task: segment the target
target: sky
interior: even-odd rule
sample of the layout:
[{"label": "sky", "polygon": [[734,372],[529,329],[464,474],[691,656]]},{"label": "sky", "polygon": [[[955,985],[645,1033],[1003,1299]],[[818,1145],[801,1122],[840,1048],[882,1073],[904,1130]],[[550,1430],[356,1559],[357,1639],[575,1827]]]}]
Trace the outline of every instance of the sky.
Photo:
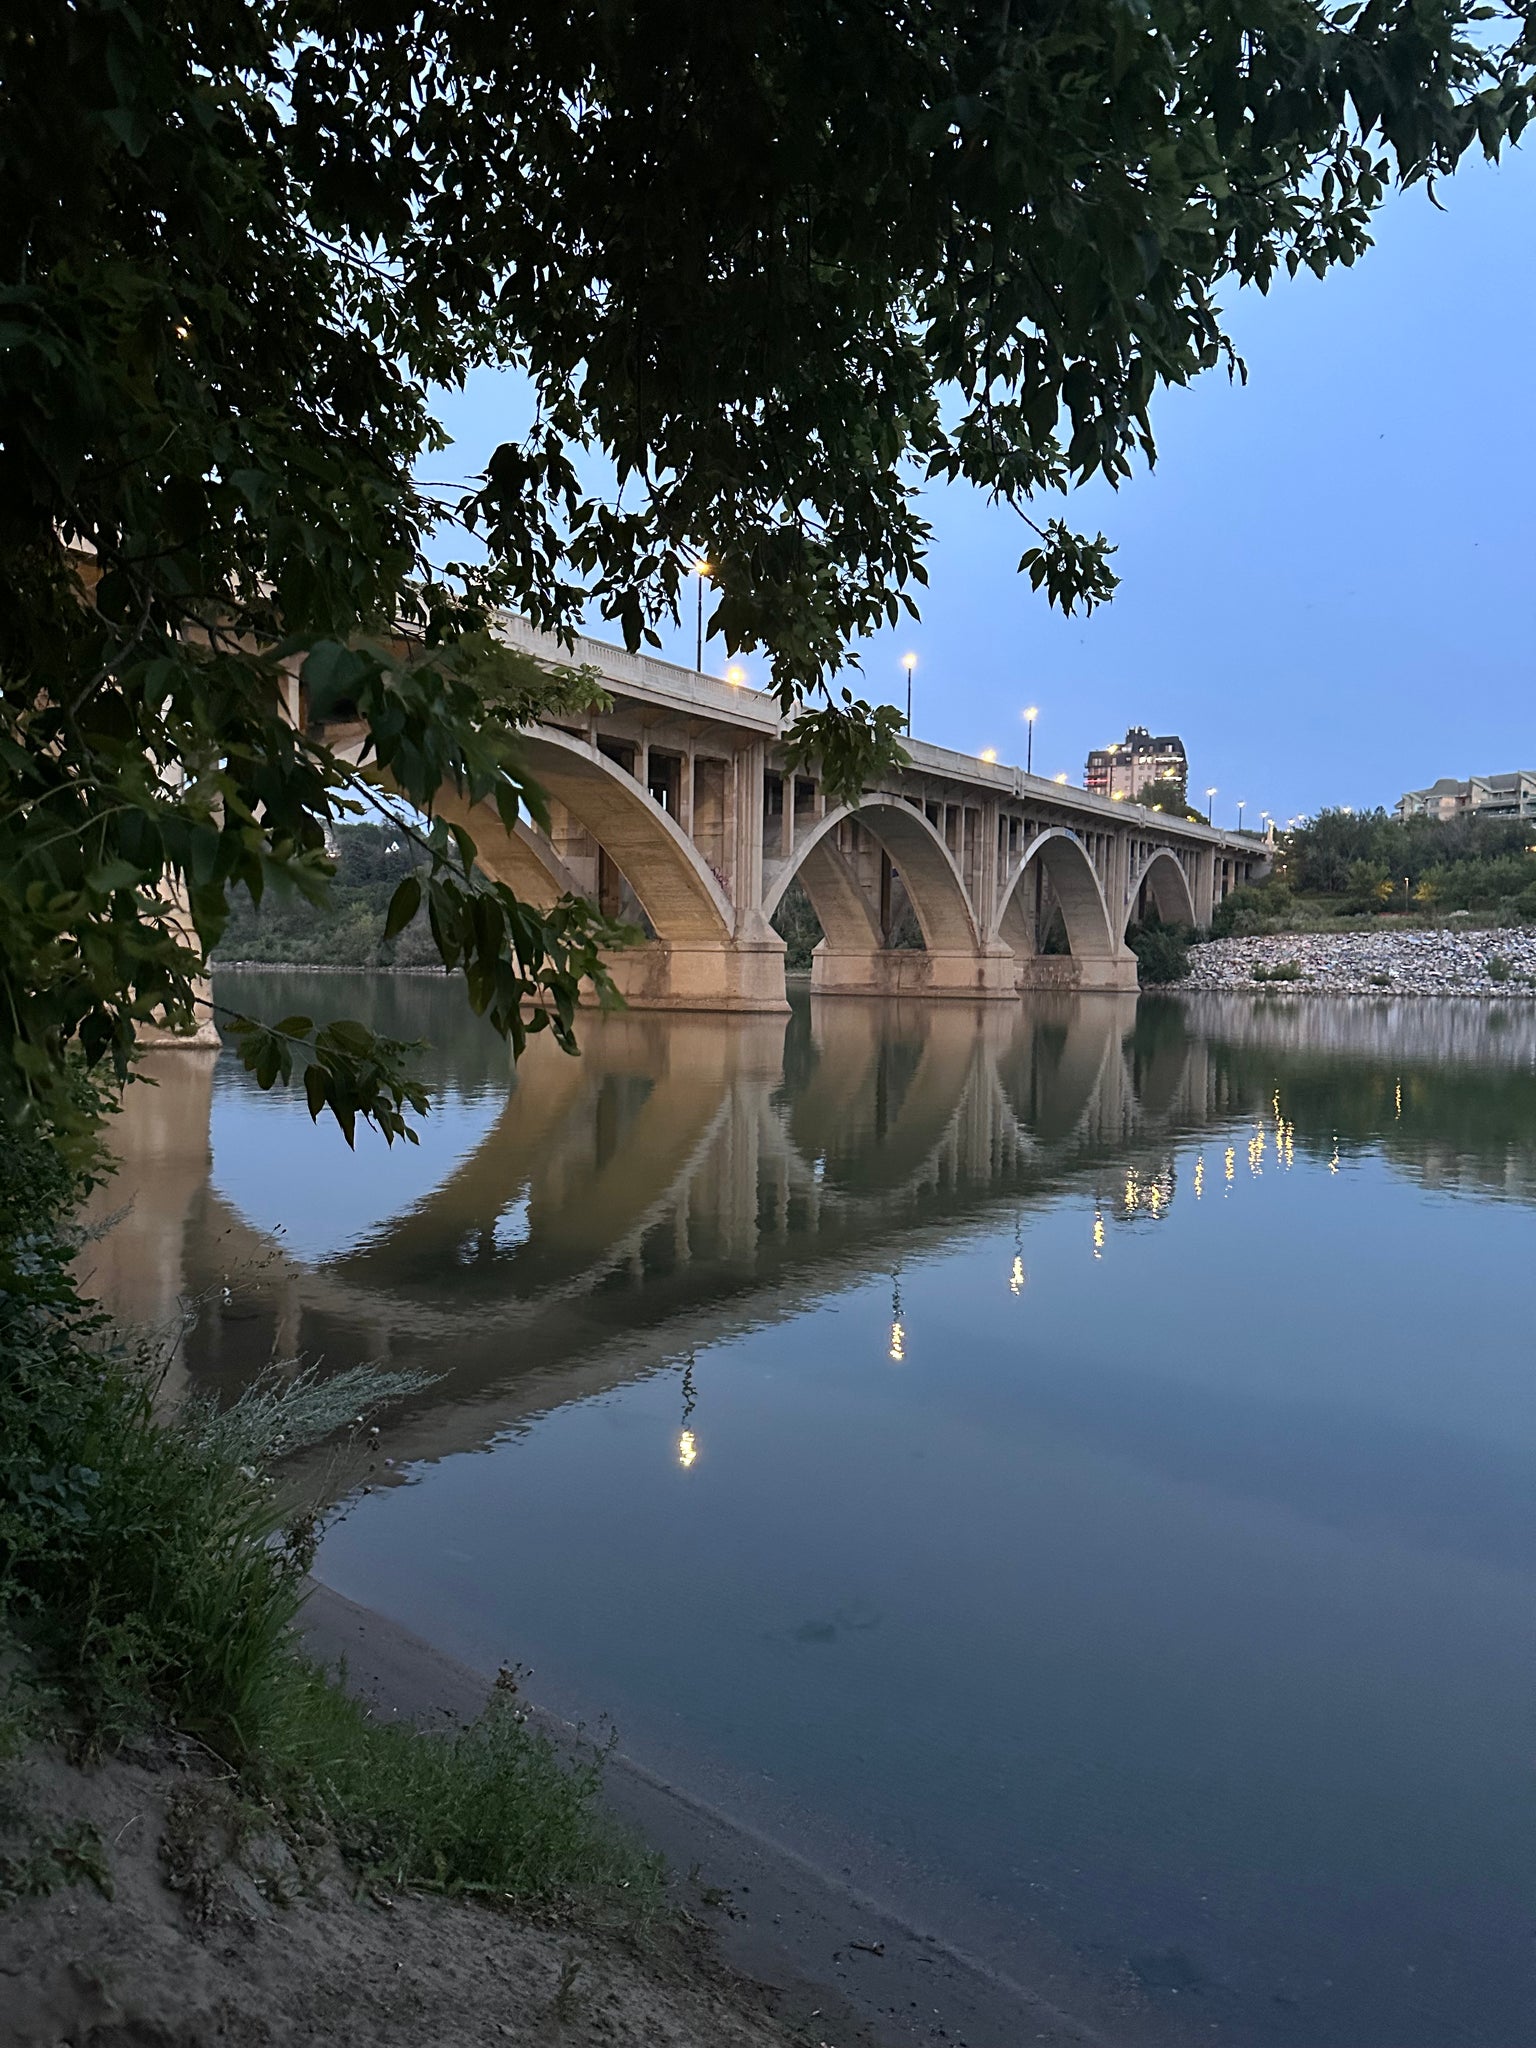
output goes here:
[{"label": "sky", "polygon": [[[1333,804],[1382,805],[1437,778],[1536,766],[1532,697],[1536,650],[1536,150],[1492,168],[1477,160],[1440,188],[1441,213],[1420,188],[1393,197],[1377,216],[1376,247],[1355,267],[1229,296],[1225,320],[1250,373],[1245,387],[1218,372],[1153,402],[1159,462],[1114,492],[1099,484],[1043,507],[1116,542],[1120,590],[1089,619],[1062,620],[1016,571],[1029,535],[1013,512],[964,487],[938,487],[924,498],[935,531],[921,621],[861,646],[865,694],[903,701],[902,653],[916,652],[913,731],[918,738],[1023,764],[1023,707],[1037,705],[1034,770],[1082,783],[1086,753],[1138,724],[1184,738],[1194,801],[1214,783],[1217,821],[1287,820]],[[525,386],[485,374],[439,404],[456,446],[437,473],[472,473],[525,422]],[[693,665],[692,614],[663,646],[667,658]],[[722,674],[729,658],[718,640],[705,643],[704,667]],[[750,681],[767,682],[765,659],[741,656]]]}]

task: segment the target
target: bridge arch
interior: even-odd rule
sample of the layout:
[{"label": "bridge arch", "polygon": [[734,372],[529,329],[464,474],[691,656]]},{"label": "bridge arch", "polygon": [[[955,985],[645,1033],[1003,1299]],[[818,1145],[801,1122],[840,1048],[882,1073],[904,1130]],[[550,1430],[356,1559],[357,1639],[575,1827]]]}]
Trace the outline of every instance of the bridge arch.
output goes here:
[{"label": "bridge arch", "polygon": [[[692,842],[644,786],[591,744],[557,729],[541,726],[525,730],[519,740],[532,779],[594,837],[628,881],[661,942],[689,946],[718,946],[730,943],[737,923],[734,906]],[[438,793],[434,807],[440,816],[465,825],[475,839],[480,865],[538,905],[547,906],[563,893],[584,894],[547,838],[522,821],[509,833],[491,804],[468,805],[449,783]]]},{"label": "bridge arch", "polygon": [[1132,876],[1120,928],[1122,937],[1136,916],[1145,889],[1146,895],[1164,923],[1196,925],[1198,920],[1188,877],[1182,865],[1167,847],[1153,849]]},{"label": "bridge arch", "polygon": [[1078,960],[1104,960],[1118,957],[1120,934],[1115,930],[1094,865],[1077,835],[1065,827],[1052,827],[1033,837],[1005,881],[992,934],[1007,943],[1016,955],[1027,958],[1036,952],[1036,935],[1024,905],[1023,883],[1036,863],[1049,879],[1063,914],[1071,954]]},{"label": "bridge arch", "polygon": [[962,876],[946,843],[923,811],[893,795],[870,792],[855,804],[844,804],[828,812],[798,846],[765,892],[764,915],[772,918],[790,882],[798,878],[808,895],[833,953],[855,953],[881,947],[885,936],[864,887],[837,842],[840,827],[850,820],[869,833],[899,871],[929,954],[979,954],[983,943]]}]

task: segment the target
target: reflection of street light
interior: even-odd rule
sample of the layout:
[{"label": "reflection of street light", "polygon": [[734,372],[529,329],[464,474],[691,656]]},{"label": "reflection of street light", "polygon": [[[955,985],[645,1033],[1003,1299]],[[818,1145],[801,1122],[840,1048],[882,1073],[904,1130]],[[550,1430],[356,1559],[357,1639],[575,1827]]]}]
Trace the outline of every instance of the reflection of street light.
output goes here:
[{"label": "reflection of street light", "polygon": [[898,1265],[893,1272],[892,1315],[888,1356],[892,1362],[901,1363],[905,1358],[905,1334],[900,1289],[900,1270]]},{"label": "reflection of street light", "polygon": [[713,566],[709,560],[701,557],[693,564],[693,572],[698,578],[697,600],[696,667],[702,674],[703,620],[702,616],[704,583],[712,574]]},{"label": "reflection of street light", "polygon": [[912,728],[912,676],[917,663],[917,655],[913,652],[908,652],[902,656],[902,665],[906,673],[907,690],[906,713],[906,732],[910,736]]},{"label": "reflection of street light", "polygon": [[682,1377],[683,1404],[677,1454],[679,1465],[685,1470],[691,1468],[698,1458],[698,1448],[695,1433],[687,1426],[696,1404],[697,1396],[693,1379],[694,1359],[691,1354]]},{"label": "reflection of street light", "polygon": [[1032,754],[1033,726],[1038,714],[1038,708],[1032,706],[1025,709],[1022,715],[1026,723],[1027,731],[1027,749],[1026,774],[1032,773]]}]

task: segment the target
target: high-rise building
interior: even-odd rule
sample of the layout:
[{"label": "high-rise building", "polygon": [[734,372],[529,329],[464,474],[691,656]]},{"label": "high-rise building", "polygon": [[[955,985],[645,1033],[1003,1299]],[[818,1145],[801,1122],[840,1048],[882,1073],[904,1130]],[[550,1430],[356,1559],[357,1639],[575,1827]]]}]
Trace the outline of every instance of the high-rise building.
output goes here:
[{"label": "high-rise building", "polygon": [[1176,735],[1153,736],[1145,726],[1129,727],[1124,741],[1088,753],[1084,783],[1088,792],[1134,802],[1147,785],[1159,782],[1174,782],[1182,793],[1187,789],[1188,767],[1183,741]]}]

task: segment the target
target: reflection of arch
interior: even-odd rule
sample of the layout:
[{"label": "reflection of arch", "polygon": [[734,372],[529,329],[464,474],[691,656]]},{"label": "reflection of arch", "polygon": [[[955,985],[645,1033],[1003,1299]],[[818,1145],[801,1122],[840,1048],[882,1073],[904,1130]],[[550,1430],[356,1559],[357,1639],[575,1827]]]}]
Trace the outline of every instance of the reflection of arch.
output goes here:
[{"label": "reflection of arch", "polygon": [[791,879],[800,879],[821,923],[831,953],[854,953],[880,947],[883,939],[876,916],[850,862],[835,842],[841,823],[852,819],[880,845],[898,870],[930,953],[978,953],[981,940],[963,880],[949,848],[924,812],[897,798],[877,793],[829,812],[803,841],[765,894],[764,914],[771,919]]},{"label": "reflection of arch", "polygon": [[815,1066],[790,1110],[786,1132],[801,1158],[823,1163],[826,1185],[863,1194],[907,1185],[923,1168],[980,1080],[980,1072],[993,1053],[988,1021],[995,1014],[1002,1026],[1012,1020],[987,1007],[909,1005],[888,1000],[871,1003],[854,998],[823,1006],[811,1019]]},{"label": "reflection of arch", "polygon": [[1122,935],[1136,915],[1143,887],[1163,923],[1195,926],[1198,921],[1188,878],[1183,867],[1168,848],[1158,848],[1151,853],[1132,877],[1121,927]]},{"label": "reflection of arch", "polygon": [[1077,835],[1065,828],[1057,827],[1046,830],[1033,838],[1008,878],[1002,895],[994,932],[1023,958],[1036,952],[1036,936],[1020,885],[1036,860],[1050,882],[1062,913],[1073,958],[1102,960],[1116,957],[1119,950],[1100,884],[1092,862]]},{"label": "reflection of arch", "polygon": [[1128,1020],[1127,1010],[1113,997],[1076,998],[1037,996],[1026,1009],[1019,1039],[999,1063],[999,1077],[1008,1103],[1018,1121],[1042,1146],[1062,1143],[1078,1128],[1101,1086],[1110,1054]]}]

